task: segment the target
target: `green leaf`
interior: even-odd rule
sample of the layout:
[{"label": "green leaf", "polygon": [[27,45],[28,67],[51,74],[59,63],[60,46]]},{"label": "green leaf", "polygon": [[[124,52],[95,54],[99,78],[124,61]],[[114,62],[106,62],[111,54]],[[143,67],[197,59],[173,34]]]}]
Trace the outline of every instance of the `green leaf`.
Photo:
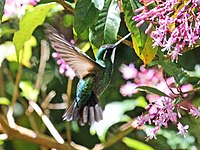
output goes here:
[{"label": "green leaf", "polygon": [[10,103],[10,101],[5,97],[0,97],[0,105],[9,105]]},{"label": "green leaf", "polygon": [[145,32],[145,31],[148,26],[148,24],[147,23],[143,23],[143,25],[138,28],[136,25],[137,23],[131,18],[136,15],[137,15],[135,12],[136,9],[140,7],[141,7],[141,5],[138,1],[130,0],[123,0],[123,9],[125,16],[125,21],[129,31],[133,33],[132,35],[133,47],[136,53],[143,61],[145,65],[150,63],[152,61],[156,54],[158,49],[158,47],[153,48],[152,46],[153,42],[151,38],[150,39],[150,34],[146,35]]},{"label": "green leaf", "polygon": [[66,14],[64,17],[64,24],[66,28],[67,26],[67,28],[73,25],[73,23],[74,17],[70,14]]},{"label": "green leaf", "polygon": [[27,67],[30,68],[31,66],[30,60],[32,55],[32,47],[37,45],[37,44],[36,40],[34,36],[30,36],[32,37],[27,41],[24,44],[24,49],[19,52],[19,56],[18,60],[17,60],[16,53],[13,43],[11,41],[12,45],[10,45],[10,50],[9,48],[10,52],[12,49],[12,52],[15,52],[11,54],[6,57],[8,61],[14,61],[18,62],[17,61],[22,64]]},{"label": "green leaf", "polygon": [[97,19],[99,14],[99,10],[96,8],[94,3],[90,0],[78,0],[75,7],[74,14],[74,26],[75,32],[76,32],[78,36],[84,31],[90,27],[90,26],[94,24],[94,23]]},{"label": "green leaf", "polygon": [[184,84],[188,81],[190,77],[186,71],[182,68],[178,68],[175,63],[170,61],[166,61],[166,62],[160,59],[159,58],[159,63],[163,68],[165,72],[169,75],[174,77],[175,80],[179,87],[180,86]]},{"label": "green leaf", "polygon": [[27,81],[21,81],[19,84],[20,89],[22,90],[21,95],[25,97],[25,98],[29,100],[33,100],[36,101],[39,93],[39,91],[34,89],[32,83],[31,83]]},{"label": "green leaf", "polygon": [[151,93],[152,93],[156,94],[160,96],[170,97],[161,91],[153,87],[145,86],[140,86],[138,87],[137,88],[137,89],[143,91],[147,91]]},{"label": "green leaf", "polygon": [[105,3],[104,8],[100,11],[99,16],[95,24],[90,29],[89,39],[92,44],[97,48],[105,44],[110,44],[116,42],[117,38],[117,34],[119,29],[121,20],[120,17],[120,12],[119,7],[117,1],[109,0],[107,0]]},{"label": "green leaf", "polygon": [[83,42],[78,45],[78,46],[83,52],[87,52],[89,49],[91,45],[90,46],[90,42]]},{"label": "green leaf", "polygon": [[[178,150],[179,148],[179,150],[183,149],[188,150],[193,149],[191,148],[195,147],[196,143],[195,137],[189,134],[187,134],[187,138],[185,138],[185,137],[181,135],[177,135],[177,132],[172,130],[164,129],[160,129],[158,133],[158,135],[162,136],[164,137],[166,142],[170,147],[170,149]],[[198,129],[194,130],[197,131],[198,131]],[[190,128],[192,128],[191,125]]]},{"label": "green leaf", "polygon": [[132,37],[133,43],[134,48],[136,53],[141,60],[143,60],[144,64],[145,65],[151,63],[151,62],[155,56],[158,50],[158,47],[153,48],[153,46],[152,48],[153,42],[150,36],[150,32],[149,34],[145,36],[147,37],[145,43],[145,44],[143,48],[139,47],[138,48],[137,41],[134,37]]},{"label": "green leaf", "polygon": [[127,146],[134,149],[135,150],[143,150],[141,149],[146,150],[153,150],[155,149],[150,146],[142,142],[131,138],[125,137],[121,140],[127,145]]},{"label": "green leaf", "polygon": [[2,18],[4,11],[5,0],[1,0],[0,3],[0,24],[1,26]]},{"label": "green leaf", "polygon": [[[122,4],[124,5],[122,5],[125,17],[124,15],[124,17],[126,25],[128,28],[129,32],[132,32],[133,33],[132,37],[135,37],[138,43],[137,43],[141,48],[142,46],[142,41],[140,40],[141,38],[140,30],[137,26],[136,28],[136,23],[137,22],[133,21],[132,17],[136,15],[135,10],[141,6],[141,4],[139,2],[131,0],[122,0]],[[143,44],[144,46],[144,43]]]},{"label": "green leaf", "polygon": [[25,42],[30,39],[33,32],[37,26],[41,25],[44,21],[46,16],[49,11],[55,4],[56,3],[48,3],[46,4],[41,4],[35,7],[31,10],[26,12],[25,14],[20,21],[19,26],[20,30],[14,34],[13,40],[16,50],[18,60],[19,58],[19,53],[20,51],[23,47]]}]

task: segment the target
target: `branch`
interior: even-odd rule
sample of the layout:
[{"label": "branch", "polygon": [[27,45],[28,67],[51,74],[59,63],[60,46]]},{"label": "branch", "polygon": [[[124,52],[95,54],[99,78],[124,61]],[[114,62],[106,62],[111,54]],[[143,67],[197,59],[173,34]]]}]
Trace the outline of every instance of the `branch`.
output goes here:
[{"label": "branch", "polygon": [[36,90],[40,90],[43,80],[42,81],[44,73],[46,65],[47,60],[48,61],[50,53],[50,49],[47,41],[46,40],[42,40],[41,43],[41,54],[39,67],[37,77],[35,84],[35,88]]},{"label": "branch", "polygon": [[[67,96],[67,110],[70,106],[71,93],[72,89],[72,81],[69,77],[68,79],[67,90],[66,92]],[[70,144],[71,141],[71,135],[70,122],[67,121],[66,124],[66,133],[67,139]]]},{"label": "branch", "polygon": [[58,143],[59,143],[63,144],[64,142],[63,138],[62,138],[51,122],[47,116],[43,113],[41,109],[34,101],[30,100],[29,99],[29,104],[36,112],[41,118],[44,124],[45,124],[49,131]]},{"label": "branch", "polygon": [[[23,67],[21,63],[19,63],[18,66],[18,71],[16,77],[14,88],[13,95],[11,101],[11,105],[10,105],[7,113],[8,119],[8,121],[11,127],[15,127],[15,122],[13,116],[14,109],[16,102],[19,92],[18,90],[19,90],[18,88],[20,80],[22,75],[22,71]],[[23,60],[23,55],[22,58]]]},{"label": "branch", "polygon": [[64,144],[60,144],[58,143],[52,138],[43,134],[37,134],[33,131],[29,129],[16,125],[16,127],[14,128],[10,127],[5,117],[6,116],[0,115],[0,122],[1,126],[0,130],[1,130],[8,135],[8,138],[12,138],[25,141],[32,143],[33,143],[49,148],[55,148],[61,150],[73,150],[74,148],[70,146],[70,145],[66,143]]},{"label": "branch", "polygon": [[63,0],[56,0],[56,2],[63,6],[65,10],[66,10],[71,13],[74,14],[74,9],[67,3]]}]

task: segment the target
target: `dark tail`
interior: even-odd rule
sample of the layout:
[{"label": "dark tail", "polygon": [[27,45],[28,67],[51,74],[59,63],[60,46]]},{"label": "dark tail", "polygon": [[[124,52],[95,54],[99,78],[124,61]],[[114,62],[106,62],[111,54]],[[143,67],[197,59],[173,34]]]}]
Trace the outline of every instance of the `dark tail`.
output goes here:
[{"label": "dark tail", "polygon": [[82,125],[87,124],[85,123],[92,124],[95,122],[98,122],[103,119],[102,110],[99,104],[98,103],[98,99],[94,93],[92,93],[92,94],[86,105],[81,108],[82,107],[79,107],[75,99],[74,101],[71,105],[67,111],[63,116],[64,120],[68,121],[79,120],[81,124]]}]

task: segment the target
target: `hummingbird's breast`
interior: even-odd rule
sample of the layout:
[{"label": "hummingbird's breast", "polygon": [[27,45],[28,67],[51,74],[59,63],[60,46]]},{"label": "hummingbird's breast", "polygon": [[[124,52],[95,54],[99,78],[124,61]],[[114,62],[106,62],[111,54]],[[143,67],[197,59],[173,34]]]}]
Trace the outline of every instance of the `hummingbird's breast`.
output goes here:
[{"label": "hummingbird's breast", "polygon": [[108,71],[108,67],[107,69],[100,73],[95,77],[95,81],[93,89],[94,93],[98,96],[96,97],[100,97],[102,93],[103,93],[110,83],[111,81],[112,73],[112,69],[111,67]]}]

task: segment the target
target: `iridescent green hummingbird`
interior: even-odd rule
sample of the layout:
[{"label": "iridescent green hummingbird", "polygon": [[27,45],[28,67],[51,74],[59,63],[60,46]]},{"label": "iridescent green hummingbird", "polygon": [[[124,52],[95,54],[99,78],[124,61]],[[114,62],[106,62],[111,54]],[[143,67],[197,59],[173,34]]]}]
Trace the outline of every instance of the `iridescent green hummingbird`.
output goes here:
[{"label": "iridescent green hummingbird", "polygon": [[97,122],[103,119],[102,110],[99,104],[99,99],[101,95],[110,83],[113,70],[113,66],[116,47],[124,40],[132,34],[130,33],[120,40],[114,44],[110,44],[104,45],[100,47],[96,56],[96,61],[93,60],[87,55],[78,48],[71,44],[65,39],[63,35],[58,32],[55,28],[49,25],[45,25],[46,30],[45,30],[48,37],[52,46],[60,55],[62,59],[64,59],[67,64],[73,69],[80,80],[77,86],[76,95],[75,99],[69,108],[63,116],[64,120],[70,121],[75,120],[79,120],[83,125],[87,123],[92,124],[96,121]]}]

